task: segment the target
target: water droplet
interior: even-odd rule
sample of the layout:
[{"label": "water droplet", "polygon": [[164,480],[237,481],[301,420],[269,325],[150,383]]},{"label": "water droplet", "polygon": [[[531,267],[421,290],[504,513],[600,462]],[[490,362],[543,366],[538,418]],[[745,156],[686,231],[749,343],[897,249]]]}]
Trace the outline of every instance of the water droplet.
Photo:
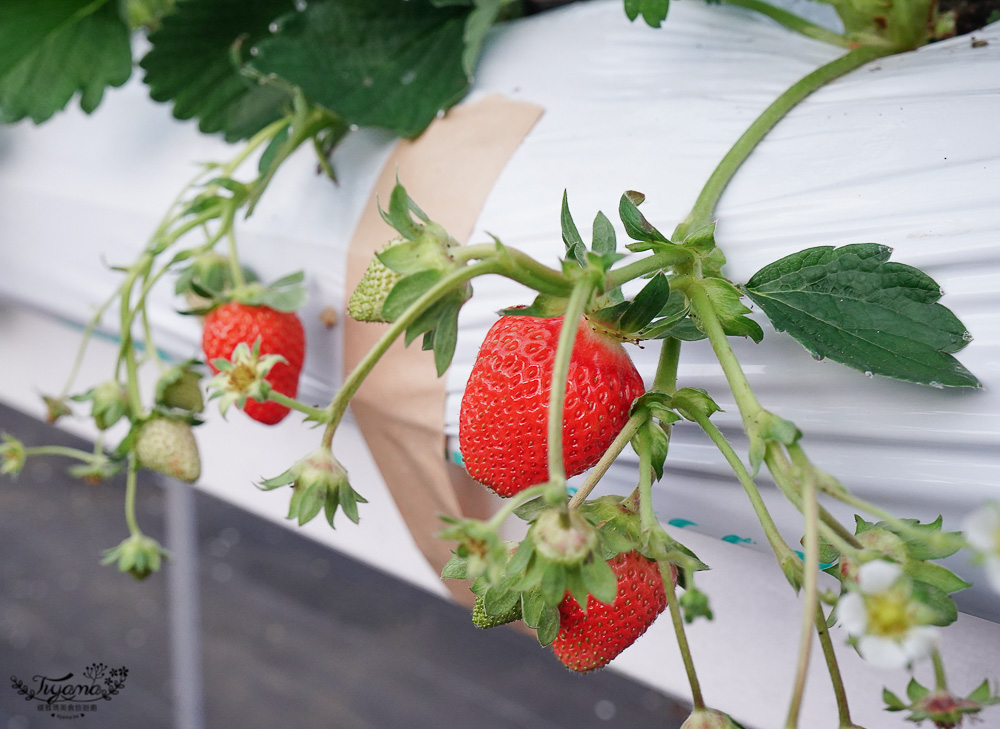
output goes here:
[{"label": "water droplet", "polygon": [[367,87],[371,87],[373,85],[374,81],[372,77],[368,76],[366,76],[362,81],[363,86]]},{"label": "water droplet", "polygon": [[356,124],[350,124],[349,127],[350,131],[354,132],[358,131],[360,127]]},{"label": "water droplet", "polygon": [[295,0],[294,5],[296,9],[300,12],[306,11],[307,5],[306,0]]},{"label": "water droplet", "polygon": [[416,73],[412,70],[407,70],[403,75],[400,80],[402,85],[409,85],[414,81],[416,77]]},{"label": "water droplet", "polygon": [[965,331],[962,336],[963,341],[970,342],[974,340],[974,337],[970,331]]},{"label": "water droplet", "polygon": [[939,382],[935,381],[931,381],[928,383],[930,387],[937,389],[944,389],[944,385]]},{"label": "water droplet", "polygon": [[873,372],[871,371],[865,371],[864,373],[866,377],[871,378],[873,377]]},{"label": "water droplet", "polygon": [[273,22],[269,24],[268,29],[270,33],[275,33],[279,30],[279,26],[277,22]]},{"label": "water droplet", "polygon": [[249,52],[250,56],[255,57],[259,55],[259,48],[255,46],[251,47]]},{"label": "water droplet", "polygon": [[811,351],[810,354],[812,358],[816,361],[821,361],[824,359],[824,355],[820,354],[819,352]]},{"label": "water droplet", "polygon": [[436,114],[436,117],[439,119],[444,118],[445,114],[445,110],[443,109],[439,109]]}]

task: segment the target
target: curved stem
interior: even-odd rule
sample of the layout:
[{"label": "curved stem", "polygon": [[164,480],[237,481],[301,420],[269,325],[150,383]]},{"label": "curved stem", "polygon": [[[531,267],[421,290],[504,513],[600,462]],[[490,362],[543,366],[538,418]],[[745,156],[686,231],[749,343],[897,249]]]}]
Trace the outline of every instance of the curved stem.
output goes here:
[{"label": "curved stem", "polygon": [[627,264],[608,272],[605,283],[605,291],[609,291],[627,282],[664,269],[669,269],[682,264],[689,263],[694,259],[690,250],[679,246],[666,249],[661,249],[655,254]]},{"label": "curved stem", "polygon": [[945,667],[941,656],[939,650],[934,648],[931,655],[934,670],[935,682],[935,690],[941,692],[947,692],[948,690]]},{"label": "curved stem", "polygon": [[572,293],[573,283],[559,271],[548,267],[521,251],[494,244],[477,244],[455,248],[449,254],[457,263],[465,263],[471,260],[495,260],[504,264],[503,275],[536,290],[541,293],[557,296],[568,296]]},{"label": "curved stem", "polygon": [[681,240],[689,232],[710,223],[721,195],[736,172],[753,150],[772,128],[800,102],[812,93],[826,84],[876,59],[894,53],[890,49],[865,46],[853,50],[810,73],[794,84],[766,108],[756,120],[750,125],[720,162],[703,188],[689,216],[675,229],[673,240]]},{"label": "curved stem", "polygon": [[411,323],[440,297],[458,285],[481,275],[504,272],[502,264],[494,259],[469,265],[446,276],[421,296],[397,319],[392,323],[379,340],[366,354],[347,377],[327,408],[323,418],[327,423],[322,440],[323,447],[331,448],[335,432],[350,402],[368,374],[398,337],[402,334]]},{"label": "curved stem", "polygon": [[115,294],[110,297],[98,308],[93,317],[89,320],[84,329],[81,341],[76,353],[74,360],[59,399],[61,400],[67,397],[78,374],[88,345],[94,331],[118,294],[116,291]]},{"label": "curved stem", "polygon": [[661,573],[663,577],[668,607],[680,651],[691,690],[693,707],[695,711],[705,709],[705,704],[687,638],[673,577],[672,571],[668,566],[665,570],[661,564]]},{"label": "curved stem", "polygon": [[805,567],[803,591],[803,616],[800,639],[800,647],[793,693],[786,722],[786,729],[795,729],[798,725],[800,711],[808,673],[816,611],[819,606],[818,599],[819,549],[818,520],[818,505],[814,479],[808,476],[803,479],[805,536]]},{"label": "curved stem", "polygon": [[268,393],[267,399],[306,415],[309,419],[321,422],[323,422],[327,416],[328,411],[323,408],[318,408],[307,405],[295,399],[281,393],[275,390],[271,389]]},{"label": "curved stem", "polygon": [[576,284],[567,304],[561,327],[551,375],[548,417],[547,424],[547,457],[549,481],[553,483],[564,484],[566,479],[563,444],[564,410],[569,371],[574,345],[586,305],[594,289],[592,282],[585,278]]},{"label": "curved stem", "polygon": [[662,342],[656,371],[654,377],[652,389],[667,394],[673,394],[677,388],[677,374],[681,345],[681,341],[673,337],[669,337]]},{"label": "curved stem", "polygon": [[138,467],[136,453],[130,453],[128,461],[125,502],[125,513],[130,535],[134,537],[142,535],[142,532],[137,523],[135,511],[135,501],[137,486],[137,473]]},{"label": "curved stem", "polygon": [[721,0],[725,4],[741,7],[758,12],[769,17],[784,26],[794,31],[811,38],[844,48],[850,48],[852,42],[846,37],[788,11],[761,0]]},{"label": "curved stem", "polygon": [[843,729],[848,729],[854,726],[850,714],[848,699],[826,619],[821,607],[817,605],[815,620],[816,630],[826,663],[838,709],[839,726]]},{"label": "curved stem", "polygon": [[42,446],[25,448],[25,457],[38,456],[63,456],[72,458],[89,463],[93,463],[104,460],[104,456],[99,453],[88,452],[73,448],[72,447],[54,446]]},{"label": "curved stem", "polygon": [[572,510],[579,507],[587,498],[610,467],[615,461],[641,426],[649,417],[647,409],[643,408],[637,413],[632,415],[598,462],[591,470],[584,481],[569,502],[568,508]]},{"label": "curved stem", "polygon": [[246,280],[244,276],[242,267],[240,264],[236,243],[235,234],[231,224],[226,232],[228,248],[228,254],[230,273],[234,287],[242,288],[246,286]]}]

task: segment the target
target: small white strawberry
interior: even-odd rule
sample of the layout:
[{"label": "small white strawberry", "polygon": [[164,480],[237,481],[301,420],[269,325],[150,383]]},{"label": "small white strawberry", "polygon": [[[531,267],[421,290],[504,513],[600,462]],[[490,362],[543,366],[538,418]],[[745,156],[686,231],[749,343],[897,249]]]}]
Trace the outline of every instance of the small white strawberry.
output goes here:
[{"label": "small white strawberry", "polygon": [[189,483],[195,481],[200,477],[201,469],[200,455],[197,444],[189,424],[181,420],[163,417],[154,417],[141,425],[137,433],[134,448],[140,465],[144,467]]}]

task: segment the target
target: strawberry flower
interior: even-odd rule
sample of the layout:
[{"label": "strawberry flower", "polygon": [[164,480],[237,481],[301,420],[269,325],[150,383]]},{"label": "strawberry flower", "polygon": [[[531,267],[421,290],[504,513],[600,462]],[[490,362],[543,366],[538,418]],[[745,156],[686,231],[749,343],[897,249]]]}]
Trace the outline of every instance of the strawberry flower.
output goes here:
[{"label": "strawberry flower", "polygon": [[994,591],[1000,593],[1000,504],[991,501],[968,515],[963,522],[963,529],[967,541],[985,568],[987,580]]},{"label": "strawberry flower", "polygon": [[929,655],[937,643],[937,630],[928,624],[933,620],[933,612],[913,597],[911,584],[899,565],[881,560],[861,564],[857,574],[857,581],[849,592],[842,596],[837,608],[838,618],[855,642],[858,651],[864,659],[877,668],[892,669],[900,668]]},{"label": "strawberry flower", "polygon": [[212,393],[209,399],[219,399],[220,411],[224,417],[228,408],[234,404],[240,409],[244,408],[248,398],[258,401],[266,401],[272,386],[264,379],[277,363],[287,361],[283,356],[274,354],[260,356],[260,337],[250,348],[245,342],[238,343],[229,361],[221,358],[212,360],[212,365],[219,370],[218,374],[209,381],[207,386]]}]

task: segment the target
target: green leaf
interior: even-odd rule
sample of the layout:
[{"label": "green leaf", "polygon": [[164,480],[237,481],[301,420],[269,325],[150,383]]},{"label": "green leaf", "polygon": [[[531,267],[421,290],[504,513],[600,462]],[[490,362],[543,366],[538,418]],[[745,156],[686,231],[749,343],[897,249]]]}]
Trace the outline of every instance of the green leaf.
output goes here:
[{"label": "green leaf", "polygon": [[725,280],[716,278],[706,278],[701,281],[700,285],[711,300],[715,311],[726,334],[730,336],[748,336],[758,344],[763,338],[763,332],[757,322],[745,316],[751,311],[740,301],[741,297],[740,291],[732,284]]},{"label": "green leaf", "polygon": [[[634,191],[626,191],[620,199],[619,208],[619,214],[628,235],[636,240],[664,244],[670,244],[669,240],[652,225],[648,221],[639,210],[638,206],[645,200],[644,194]],[[630,250],[634,250],[630,245]]]},{"label": "green leaf", "polygon": [[934,616],[931,624],[943,627],[952,624],[958,617],[957,607],[953,599],[944,591],[926,582],[913,581],[913,597],[931,610]]},{"label": "green leaf", "polygon": [[835,248],[830,246],[814,247],[786,257],[759,270],[743,288],[749,297],[763,310],[778,331],[786,331],[817,357],[826,357],[861,371],[932,386],[979,387],[979,380],[951,355],[967,345],[972,335],[950,310],[936,302],[943,295],[938,284],[920,270],[903,264],[887,262],[892,249],[876,244],[856,244]]},{"label": "green leaf", "polygon": [[645,22],[651,27],[655,28],[659,28],[667,16],[669,7],[669,0],[624,0],[625,13],[632,22],[641,13]]},{"label": "green leaf", "polygon": [[[503,3],[499,0],[476,0],[473,8],[466,19],[463,38],[465,46],[462,56],[462,62],[466,75],[471,78],[478,62],[486,35],[497,19]],[[442,4],[434,1],[435,6]]]},{"label": "green leaf", "polygon": [[151,49],[139,64],[146,71],[144,79],[154,100],[173,103],[173,115],[180,120],[197,119],[199,128],[204,133],[222,132],[229,142],[248,138],[268,124],[281,118],[291,106],[292,90],[287,84],[263,78],[253,79],[241,72],[234,57],[234,50],[247,51],[255,43],[269,36],[269,26],[281,16],[295,11],[294,0],[179,0],[174,11],[164,18],[160,29],[150,35]]},{"label": "green leaf", "polygon": [[442,569],[441,575],[442,579],[466,579],[468,560],[453,553],[449,560]]},{"label": "green leaf", "polygon": [[521,593],[522,618],[527,626],[534,628],[538,628],[542,621],[543,615],[548,608],[544,601],[542,600],[538,590],[532,590]]},{"label": "green leaf", "polygon": [[893,693],[884,687],[882,696],[884,703],[885,701],[887,711],[901,711],[908,708],[907,704],[906,704]]},{"label": "green leaf", "polygon": [[434,330],[434,341],[433,346],[434,358],[437,374],[440,377],[446,372],[453,358],[456,348],[458,332],[458,316],[463,303],[461,299],[457,300],[453,299],[446,302],[446,306]]},{"label": "green leaf", "polygon": [[501,615],[510,611],[518,602],[520,598],[520,593],[510,588],[508,582],[501,582],[503,583],[491,586],[484,594],[484,602],[483,606],[485,611],[488,615],[495,616]]},{"label": "green leaf", "polygon": [[119,13],[118,3],[109,1],[65,0],[58,2],[6,2],[0,29],[0,120],[7,124],[28,117],[36,123],[44,122],[61,109],[79,92],[81,108],[88,114],[97,108],[107,86],[122,86],[130,77],[132,64],[129,28]]},{"label": "green leaf", "polygon": [[912,677],[907,687],[907,695],[911,702],[916,702],[923,698],[929,694],[929,690],[914,679]]},{"label": "green leaf", "polygon": [[567,578],[565,567],[554,563],[545,564],[540,586],[542,597],[548,605],[558,605],[563,599],[566,589]]},{"label": "green leaf", "polygon": [[403,137],[417,136],[441,111],[459,101],[470,82],[464,66],[466,24],[470,11],[468,7],[435,7],[426,0],[314,0],[303,12],[288,16],[277,34],[259,41],[251,64],[260,74],[274,74],[299,87],[313,100],[353,124],[386,128]]}]

